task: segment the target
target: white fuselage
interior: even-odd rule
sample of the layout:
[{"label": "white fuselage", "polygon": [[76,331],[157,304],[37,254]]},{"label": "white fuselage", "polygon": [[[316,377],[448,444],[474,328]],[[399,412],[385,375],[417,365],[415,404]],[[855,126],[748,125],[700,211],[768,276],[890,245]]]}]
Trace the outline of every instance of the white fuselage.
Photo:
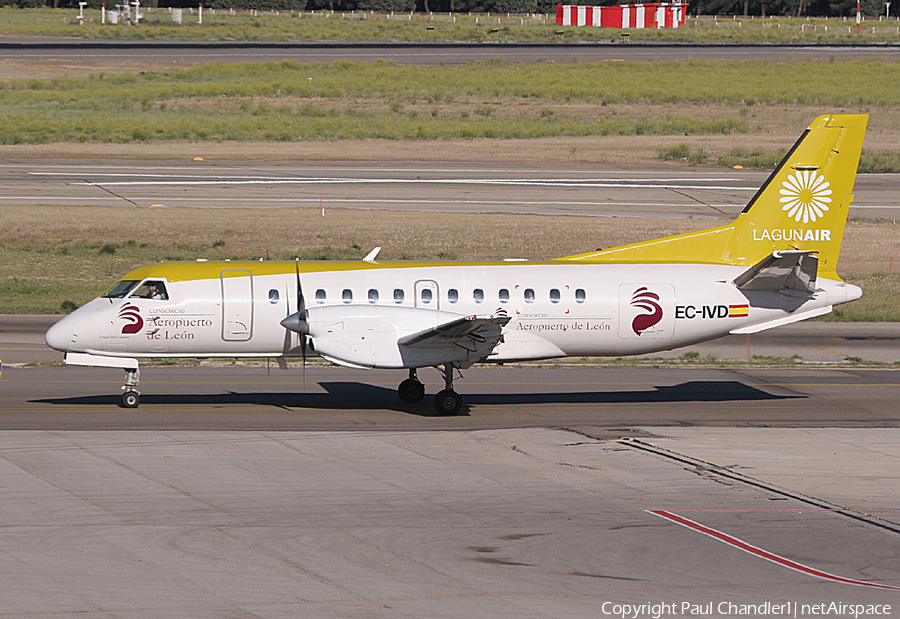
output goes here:
[{"label": "white fuselage", "polygon": [[[511,263],[419,266],[363,265],[356,269],[302,271],[299,275],[308,315],[309,335],[318,353],[332,361],[366,367],[400,368],[428,366],[427,358],[409,359],[398,354],[397,338],[437,325],[456,316],[509,316],[501,340],[486,358],[470,360],[500,362],[571,356],[623,356],[666,350],[740,331],[760,330],[829,311],[831,306],[858,298],[862,291],[843,282],[820,278],[814,294],[796,298],[782,293],[740,291],[732,282],[744,267],[694,264],[593,264]],[[298,309],[297,274],[293,263],[285,263],[284,273],[257,275],[233,262],[218,277],[167,282],[168,300],[129,297],[95,299],[59,322],[47,334],[47,343],[62,351],[114,357],[274,357],[298,355],[301,336],[282,327],[280,321]]]}]

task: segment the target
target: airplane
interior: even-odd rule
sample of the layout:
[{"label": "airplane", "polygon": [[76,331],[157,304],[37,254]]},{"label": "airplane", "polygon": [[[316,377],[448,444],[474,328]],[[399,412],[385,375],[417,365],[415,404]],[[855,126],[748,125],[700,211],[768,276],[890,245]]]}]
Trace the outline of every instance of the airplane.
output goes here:
[{"label": "airplane", "polygon": [[377,260],[378,247],[361,261],[224,261],[164,262],[134,269],[97,298],[58,321],[45,334],[47,345],[65,353],[65,364],[125,369],[120,406],[131,409],[139,405],[139,358],[276,358],[283,368],[287,357],[306,359],[311,351],[327,361],[347,367],[407,370],[409,376],[398,385],[398,397],[405,403],[421,403],[426,391],[416,372],[432,366],[443,373],[444,388],[433,397],[438,414],[458,414],[464,402],[453,386],[455,374],[477,363],[501,363],[566,357],[623,356],[663,351],[732,334],[749,334],[829,313],[834,306],[861,298],[862,289],[839,279],[836,268],[868,116],[861,114],[821,115],[810,125],[734,221],[712,228],[544,261],[422,262]]}]

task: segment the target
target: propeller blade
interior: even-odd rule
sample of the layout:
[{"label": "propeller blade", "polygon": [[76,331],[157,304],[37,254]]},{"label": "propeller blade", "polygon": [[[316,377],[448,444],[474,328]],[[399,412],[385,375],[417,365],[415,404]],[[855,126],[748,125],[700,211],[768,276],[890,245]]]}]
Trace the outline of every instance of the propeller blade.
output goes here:
[{"label": "propeller blade", "polygon": [[307,317],[306,314],[305,300],[303,295],[299,269],[299,261],[295,261],[296,271],[297,293],[297,311],[301,316],[301,318],[305,321]]},{"label": "propeller blade", "polygon": [[306,369],[307,349],[307,335],[304,333],[300,334],[301,342],[302,373],[303,387],[305,392],[306,386],[306,380],[305,373]]},{"label": "propeller blade", "polygon": [[300,277],[299,264],[299,260],[295,261],[297,286],[297,308],[298,322],[297,326],[302,326],[303,330],[299,331],[300,335],[301,356],[302,360],[302,378],[304,392],[306,389],[306,377],[307,337],[309,329],[307,321],[307,315]]},{"label": "propeller blade", "polygon": [[[291,330],[286,328],[284,340],[283,345],[282,355],[285,355],[290,350],[291,344]],[[290,303],[289,296],[287,293],[285,296],[287,317],[291,316],[290,315]]]},{"label": "propeller blade", "polygon": [[[297,311],[283,319],[280,324],[290,330],[302,334],[308,334],[309,331],[307,321],[307,311],[305,305],[305,299],[302,290],[299,269],[299,262],[297,262],[296,267],[297,295]],[[301,338],[301,347],[305,342],[305,338]]]}]

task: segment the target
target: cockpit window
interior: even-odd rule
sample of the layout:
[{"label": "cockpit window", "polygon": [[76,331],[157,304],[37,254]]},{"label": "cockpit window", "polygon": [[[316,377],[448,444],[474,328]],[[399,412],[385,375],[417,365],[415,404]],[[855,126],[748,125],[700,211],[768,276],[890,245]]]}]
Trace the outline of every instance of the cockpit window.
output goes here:
[{"label": "cockpit window", "polygon": [[139,282],[136,280],[123,280],[118,282],[100,296],[103,298],[122,298],[126,296]]},{"label": "cockpit window", "polygon": [[131,296],[133,298],[141,298],[157,300],[168,300],[168,296],[164,282],[157,280],[146,280],[141,286],[137,288]]}]

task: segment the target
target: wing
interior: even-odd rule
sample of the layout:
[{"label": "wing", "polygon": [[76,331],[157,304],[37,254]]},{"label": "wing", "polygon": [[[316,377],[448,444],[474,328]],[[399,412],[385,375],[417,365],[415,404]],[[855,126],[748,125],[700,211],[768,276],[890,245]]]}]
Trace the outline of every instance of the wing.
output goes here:
[{"label": "wing", "polygon": [[488,354],[501,340],[502,329],[509,321],[510,317],[477,316],[473,315],[456,319],[400,338],[397,342],[399,346],[414,349],[451,349],[458,346],[472,354],[486,349]]},{"label": "wing", "polygon": [[781,292],[793,291],[808,294],[814,293],[816,286],[818,259],[815,251],[802,251],[791,250],[774,252],[738,276],[733,283],[742,290]]},{"label": "wing", "polygon": [[509,321],[509,317],[477,316],[465,316],[458,313],[417,308],[374,305],[313,306],[307,309],[307,329],[318,354],[332,362],[359,367],[400,368],[418,368],[453,363],[466,368],[488,357],[500,342],[503,328]]}]

